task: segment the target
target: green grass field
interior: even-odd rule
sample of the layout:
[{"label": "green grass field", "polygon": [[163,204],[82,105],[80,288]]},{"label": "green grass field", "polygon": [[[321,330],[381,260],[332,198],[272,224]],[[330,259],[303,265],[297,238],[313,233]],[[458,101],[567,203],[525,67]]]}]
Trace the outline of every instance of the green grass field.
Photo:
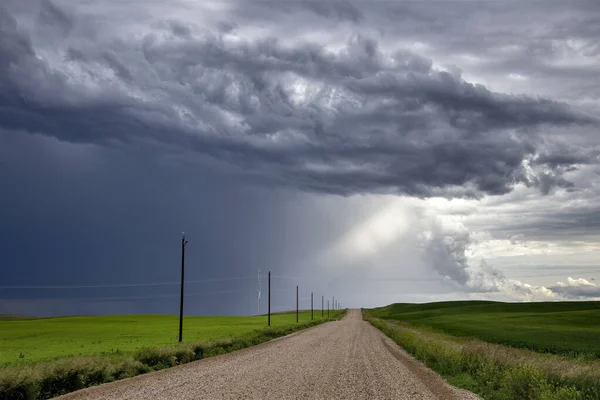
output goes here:
[{"label": "green grass field", "polygon": [[[170,315],[119,315],[115,316],[95,316],[44,318],[35,319],[7,318],[0,320],[0,365],[33,363],[72,356],[112,354],[116,352],[129,352],[144,348],[150,348],[175,345],[178,339],[179,316]],[[232,317],[228,315],[215,317],[184,317],[183,343],[212,341],[238,337],[253,331],[266,328],[267,316]],[[278,327],[296,324],[296,316],[294,312],[273,314],[271,318],[271,326]],[[300,323],[311,320],[310,311],[300,311]],[[315,319],[321,319],[321,310],[314,312]]]},{"label": "green grass field", "polygon": [[402,321],[417,326],[431,328],[454,336],[475,338],[488,342],[533,350],[538,352],[571,355],[583,355],[600,358],[600,302],[551,302],[529,303],[505,303],[481,301],[461,301],[420,304],[394,304],[384,307],[367,310],[370,315],[378,318]]}]

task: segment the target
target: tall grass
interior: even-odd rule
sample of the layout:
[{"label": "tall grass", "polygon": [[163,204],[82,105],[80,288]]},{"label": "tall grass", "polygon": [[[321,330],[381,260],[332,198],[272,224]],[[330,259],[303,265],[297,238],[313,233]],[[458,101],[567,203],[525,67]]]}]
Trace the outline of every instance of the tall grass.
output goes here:
[{"label": "tall grass", "polygon": [[174,366],[249,347],[326,322],[341,319],[345,314],[345,310],[328,319],[321,319],[287,326],[267,328],[237,337],[210,342],[204,342],[157,348],[144,348],[132,353],[92,356],[71,357],[51,362],[27,365],[13,365],[0,369],[0,400],[14,400],[47,399],[88,387]]},{"label": "tall grass", "polygon": [[452,384],[472,391],[489,400],[510,400],[514,399],[533,400],[575,400],[600,399],[600,361],[583,357],[579,358],[565,357],[549,354],[539,354],[531,351],[473,340],[465,340],[419,328],[408,326],[397,321],[387,321],[374,317],[367,312],[363,311],[364,318],[379,329],[416,358],[449,380]]}]

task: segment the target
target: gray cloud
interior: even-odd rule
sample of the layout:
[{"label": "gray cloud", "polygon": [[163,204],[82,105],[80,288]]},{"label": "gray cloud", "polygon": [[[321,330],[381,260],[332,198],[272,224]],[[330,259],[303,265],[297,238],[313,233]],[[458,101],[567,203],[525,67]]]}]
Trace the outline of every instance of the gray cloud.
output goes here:
[{"label": "gray cloud", "polygon": [[[600,287],[589,280],[568,278],[566,283],[560,281],[550,286],[534,285],[515,279],[508,279],[501,270],[489,264],[484,260],[480,260],[479,265],[475,265],[467,258],[467,251],[475,243],[469,230],[461,224],[449,225],[433,220],[432,228],[421,238],[422,256],[433,269],[444,278],[446,283],[461,291],[465,292],[505,296],[511,299],[518,299],[531,301],[600,298]],[[523,239],[523,234],[517,234],[510,237],[510,241],[514,244]]]},{"label": "gray cloud", "polygon": [[467,253],[475,242],[469,229],[460,223],[448,224],[435,218],[431,220],[430,227],[421,238],[421,246],[422,256],[436,272],[447,279],[447,283],[462,291],[478,293],[500,292],[506,280],[504,274],[498,269],[481,260],[477,266],[468,258]]},{"label": "gray cloud", "polygon": [[432,230],[425,234],[422,240],[423,252],[423,256],[430,260],[430,264],[443,276],[463,287],[467,285],[470,276],[469,272],[470,268],[467,260],[466,251],[471,242],[470,234],[465,228],[457,231],[444,231],[441,226],[434,225]]},{"label": "gray cloud", "polygon": [[[129,43],[109,41],[102,49],[83,40],[55,49],[67,57],[56,66],[39,57],[30,39],[8,13],[4,12],[1,53],[4,91],[0,121],[4,127],[53,135],[63,140],[104,144],[156,142],[194,151],[199,157],[208,157],[262,176],[263,180],[313,191],[332,193],[389,192],[428,197],[440,189],[450,191],[453,195],[504,194],[520,181],[538,187],[546,194],[554,187],[572,187],[560,168],[549,164],[556,152],[548,154],[538,134],[545,125],[560,126],[596,124],[596,120],[554,100],[496,93],[463,80],[459,75],[431,69],[431,60],[407,51],[383,52],[375,39],[359,35],[350,36],[342,52],[336,54],[315,43],[298,43],[290,48],[272,37],[232,41],[224,33],[195,31],[181,35],[181,29],[171,27],[151,33]],[[527,177],[522,162],[543,150],[548,170]],[[54,6],[44,6],[44,10],[65,26],[67,18]],[[563,157],[560,167],[570,166]],[[473,189],[458,189],[465,184]]]},{"label": "gray cloud", "polygon": [[597,285],[583,278],[575,279],[569,277],[566,283],[560,282],[553,286],[548,287],[553,292],[564,297],[573,299],[592,298],[600,298],[600,286]]},{"label": "gray cloud", "polygon": [[[529,80],[520,82],[520,87],[531,87],[543,92],[556,94],[562,98],[574,98],[598,93],[599,74],[592,57],[597,56],[600,15],[597,5],[594,1],[583,0],[569,3],[533,1],[519,2],[437,2],[434,11],[429,2],[389,2],[370,9],[373,18],[377,24],[385,28],[385,36],[391,39],[400,37],[407,41],[418,41],[429,46],[428,53],[451,59],[468,56],[473,59],[463,58],[467,70],[476,71],[499,80],[510,74],[519,74]],[[587,62],[576,62],[587,57]]]},{"label": "gray cloud", "polygon": [[60,8],[56,6],[49,0],[42,0],[39,14],[36,21],[39,32],[49,38],[63,38],[69,33],[73,26],[73,22],[69,15]]},{"label": "gray cloud", "polygon": [[522,233],[516,233],[508,236],[508,240],[514,245],[515,244],[525,244],[526,242],[526,236]]},{"label": "gray cloud", "polygon": [[296,5],[296,11],[302,7],[305,7],[326,18],[332,18],[343,21],[349,21],[357,23],[362,21],[364,18],[363,13],[349,1],[331,1],[325,2],[313,0],[307,0],[309,1],[297,2],[291,2],[291,4]]}]

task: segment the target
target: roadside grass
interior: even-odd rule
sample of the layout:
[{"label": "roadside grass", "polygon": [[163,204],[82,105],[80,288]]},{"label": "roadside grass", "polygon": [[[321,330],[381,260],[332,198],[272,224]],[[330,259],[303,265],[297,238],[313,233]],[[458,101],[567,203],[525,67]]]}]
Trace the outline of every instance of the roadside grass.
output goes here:
[{"label": "roadside grass", "polygon": [[[190,362],[256,345],[325,322],[339,319],[345,315],[345,310],[332,312],[331,318],[316,318],[310,321],[310,311],[301,313],[303,317],[299,323],[295,323],[296,313],[280,314],[272,321],[272,327],[265,327],[266,321],[264,317],[196,317],[201,318],[210,318],[220,336],[212,331],[206,336],[192,335],[193,328],[188,328],[190,340],[182,344],[176,344],[171,338],[167,345],[153,346],[157,342],[147,341],[145,346],[133,347],[129,350],[109,353],[98,352],[80,356],[72,356],[51,360],[41,360],[37,362],[15,363],[0,368],[0,400],[27,399],[47,399],[87,387],[117,380]],[[73,317],[77,318],[99,318],[98,325],[106,324],[105,317]],[[256,329],[254,324],[246,319],[256,318],[261,329]],[[209,320],[203,319],[202,321],[206,326]],[[240,326],[235,323],[236,319],[240,319]],[[136,320],[141,316],[129,316]]]},{"label": "roadside grass", "polygon": [[[421,305],[394,305],[382,308],[362,311],[364,318],[388,336],[416,358],[446,378],[453,385],[470,390],[489,400],[527,399],[534,400],[573,400],[600,399],[600,362],[592,346],[578,344],[578,351],[569,351],[568,342],[561,347],[560,354],[541,352],[483,341],[472,337],[456,336],[438,330],[435,322],[428,321],[435,309],[436,303]],[[413,314],[406,318],[412,322],[404,321],[404,313],[397,311],[411,309],[408,314],[421,312],[430,313],[430,317],[425,317],[420,322]],[[527,346],[520,347],[536,348],[535,336],[527,336]],[[440,311],[457,308],[447,303],[440,303]],[[496,338],[502,341],[503,329],[500,325]],[[522,319],[522,324],[526,324],[531,315]],[[530,310],[537,308],[535,304],[528,304]],[[456,318],[457,323],[463,323],[466,319]],[[561,320],[562,328],[567,328],[566,324]],[[581,350],[592,348],[590,353]],[[462,332],[466,332],[469,327],[463,327]],[[477,313],[471,309],[471,313]],[[580,312],[576,309],[572,312]]]},{"label": "roadside grass", "polygon": [[459,301],[422,304],[394,304],[384,307],[369,310],[369,314],[375,317],[403,321],[416,326],[427,327],[455,336],[476,338],[487,342],[528,349],[538,352],[587,357],[594,359],[600,356],[600,302],[551,302],[529,303],[507,303],[480,301]]}]

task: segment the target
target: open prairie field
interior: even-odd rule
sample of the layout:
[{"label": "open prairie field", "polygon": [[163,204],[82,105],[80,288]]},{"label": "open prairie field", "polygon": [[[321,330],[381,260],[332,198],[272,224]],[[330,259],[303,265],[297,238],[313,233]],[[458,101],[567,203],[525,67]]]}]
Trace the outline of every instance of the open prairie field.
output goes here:
[{"label": "open prairie field", "polygon": [[600,400],[600,302],[503,303],[480,301],[461,301],[420,304],[393,304],[385,307],[363,310],[364,317],[407,351],[455,385],[473,391],[487,400],[526,399]]},{"label": "open prairie field", "polygon": [[[0,365],[15,364],[28,364],[71,356],[88,355],[107,355],[133,351],[143,348],[170,346],[177,344],[179,317],[172,315],[116,315],[114,316],[90,316],[26,319],[5,317],[0,323]],[[239,337],[257,330],[261,330],[267,327],[267,316],[225,316],[203,317],[184,317],[184,343],[213,341]],[[296,325],[296,313],[275,313],[271,318],[272,327]],[[300,311],[300,323],[310,321],[311,317],[310,311]],[[315,319],[321,319],[321,311],[314,311]],[[331,316],[337,315],[339,312],[332,312]]]},{"label": "open prairie field", "polygon": [[402,321],[415,326],[430,328],[455,336],[476,338],[488,342],[533,350],[537,352],[570,355],[582,355],[600,359],[600,302],[551,302],[529,303],[508,303],[477,301],[460,301],[419,304],[396,304],[368,310],[369,315],[383,319]]}]

